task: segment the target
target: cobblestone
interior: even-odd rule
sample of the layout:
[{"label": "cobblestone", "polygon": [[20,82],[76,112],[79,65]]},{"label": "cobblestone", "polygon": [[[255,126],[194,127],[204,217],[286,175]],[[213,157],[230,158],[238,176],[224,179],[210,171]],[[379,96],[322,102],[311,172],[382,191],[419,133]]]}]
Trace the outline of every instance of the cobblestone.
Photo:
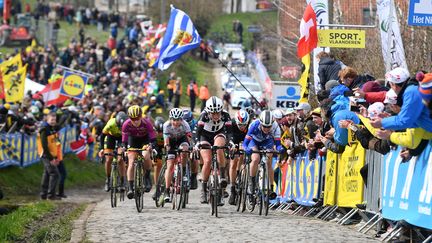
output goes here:
[{"label": "cobblestone", "polygon": [[164,208],[156,208],[150,193],[145,195],[144,209],[141,214],[136,211],[134,200],[128,200],[121,202],[117,208],[111,209],[109,198],[98,203],[87,221],[86,228],[86,238],[92,242],[227,242],[374,242],[374,238],[362,234],[343,226],[310,218],[288,215],[287,213],[270,211],[268,217],[260,216],[255,212],[251,212],[237,213],[234,206],[226,205],[220,208],[220,218],[216,218],[210,215],[209,205],[199,204],[199,191],[192,191],[187,208],[180,211],[171,210],[171,204],[166,204]]}]

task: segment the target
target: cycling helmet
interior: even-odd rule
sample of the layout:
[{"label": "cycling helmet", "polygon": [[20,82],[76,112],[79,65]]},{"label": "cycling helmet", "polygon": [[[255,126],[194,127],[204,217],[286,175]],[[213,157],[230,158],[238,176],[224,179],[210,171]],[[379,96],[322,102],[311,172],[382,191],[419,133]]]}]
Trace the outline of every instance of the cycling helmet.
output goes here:
[{"label": "cycling helmet", "polygon": [[169,114],[169,118],[172,119],[176,119],[174,120],[181,119],[183,118],[183,111],[181,109],[177,108],[174,108],[170,110]]},{"label": "cycling helmet", "polygon": [[248,116],[253,116],[254,115],[254,111],[251,107],[247,107],[243,109],[250,115]]},{"label": "cycling helmet", "polygon": [[283,110],[277,109],[272,111],[272,115],[274,119],[282,119],[284,115],[282,111]]},{"label": "cycling helmet", "polygon": [[115,118],[116,122],[116,124],[120,127],[121,127],[123,123],[127,120],[128,117],[125,112],[121,111],[119,112],[118,113]]},{"label": "cycling helmet", "polygon": [[155,128],[158,132],[162,132],[163,130],[163,126],[165,122],[165,120],[163,118],[158,116],[158,117],[155,118],[155,122],[154,124]]},{"label": "cycling helmet", "polygon": [[190,122],[193,120],[193,114],[190,110],[186,109],[184,109],[183,112],[183,119],[187,122],[189,123]]},{"label": "cycling helmet", "polygon": [[223,108],[223,103],[221,99],[215,96],[211,96],[206,102],[206,111],[212,113],[214,113],[221,112]]},{"label": "cycling helmet", "polygon": [[238,125],[247,125],[249,121],[249,114],[244,110],[240,110],[236,112],[235,116],[235,120]]},{"label": "cycling helmet", "polygon": [[142,116],[142,112],[141,108],[137,105],[133,105],[128,108],[128,114],[129,118],[134,119]]},{"label": "cycling helmet", "polygon": [[262,126],[267,127],[268,127],[272,126],[273,122],[273,119],[271,111],[268,110],[264,110],[266,111],[263,111],[260,115],[259,119]]}]

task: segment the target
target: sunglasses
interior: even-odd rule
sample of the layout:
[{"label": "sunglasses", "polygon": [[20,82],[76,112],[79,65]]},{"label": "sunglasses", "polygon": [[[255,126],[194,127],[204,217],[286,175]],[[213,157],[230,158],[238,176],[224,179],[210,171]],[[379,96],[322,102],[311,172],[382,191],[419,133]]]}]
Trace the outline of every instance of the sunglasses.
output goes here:
[{"label": "sunglasses", "polygon": [[262,125],[263,128],[270,129],[272,126],[273,125],[267,126]]},{"label": "sunglasses", "polygon": [[181,118],[175,119],[171,118],[172,121],[181,121],[182,119]]},{"label": "sunglasses", "polygon": [[141,119],[141,117],[137,117],[135,118],[131,118],[132,121],[136,121]]}]

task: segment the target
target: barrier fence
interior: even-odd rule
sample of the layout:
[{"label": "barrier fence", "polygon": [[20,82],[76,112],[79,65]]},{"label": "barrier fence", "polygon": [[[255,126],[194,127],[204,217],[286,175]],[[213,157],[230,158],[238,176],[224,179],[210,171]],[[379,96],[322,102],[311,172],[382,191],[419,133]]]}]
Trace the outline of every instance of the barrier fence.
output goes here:
[{"label": "barrier fence", "polygon": [[[18,133],[8,134],[4,133],[0,135],[0,168],[4,168],[10,166],[26,167],[36,163],[40,160],[37,150],[37,142],[36,144],[37,134],[29,135]],[[73,152],[69,144],[77,140],[79,133],[78,127],[74,126],[68,126],[63,128],[59,132],[59,138],[62,145],[63,152],[64,154]],[[94,144],[91,144],[88,148],[88,158],[92,160],[96,159],[97,149],[93,148]]]},{"label": "barrier fence", "polygon": [[[278,197],[271,203],[283,205],[295,203],[304,208],[309,207],[319,209],[320,205],[316,206],[318,201],[323,200],[323,207],[337,209],[335,207],[353,209],[351,216],[358,212],[372,213],[375,217],[370,221],[383,218],[394,221],[405,221],[412,225],[432,230],[432,140],[421,155],[413,158],[406,162],[402,162],[400,154],[400,147],[383,156],[377,152],[366,150],[357,141],[347,147],[341,155],[328,151],[326,157],[308,158],[310,153],[306,152],[297,157],[295,161],[291,163],[278,164],[275,158],[272,165],[275,170],[275,186]],[[357,204],[366,203],[366,210],[357,209]],[[367,183],[366,186],[360,172],[361,168],[364,173]],[[349,212],[345,219],[350,217]]]}]

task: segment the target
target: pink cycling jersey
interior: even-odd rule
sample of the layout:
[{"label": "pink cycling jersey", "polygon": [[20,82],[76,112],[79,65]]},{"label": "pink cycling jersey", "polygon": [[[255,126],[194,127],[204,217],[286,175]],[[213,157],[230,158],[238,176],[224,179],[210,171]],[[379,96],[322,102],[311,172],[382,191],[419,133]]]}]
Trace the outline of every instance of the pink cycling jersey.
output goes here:
[{"label": "pink cycling jersey", "polygon": [[141,118],[141,122],[139,126],[134,126],[131,120],[129,119],[124,122],[122,128],[122,140],[123,144],[128,142],[128,137],[130,136],[137,137],[141,137],[145,138],[148,137],[149,141],[154,141],[156,138],[156,134],[150,120],[149,120],[145,118]]}]

